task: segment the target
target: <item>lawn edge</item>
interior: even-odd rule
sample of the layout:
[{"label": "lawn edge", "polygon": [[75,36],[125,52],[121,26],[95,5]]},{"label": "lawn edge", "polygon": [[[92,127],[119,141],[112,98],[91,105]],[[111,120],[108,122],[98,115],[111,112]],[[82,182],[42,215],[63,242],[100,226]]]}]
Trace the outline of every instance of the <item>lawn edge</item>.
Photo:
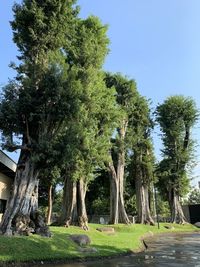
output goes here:
[{"label": "lawn edge", "polygon": [[96,261],[104,259],[112,259],[125,256],[141,253],[145,251],[149,247],[146,243],[150,237],[160,236],[163,235],[182,235],[189,234],[193,233],[200,234],[200,229],[196,228],[198,229],[194,229],[183,231],[178,231],[171,230],[168,232],[157,232],[157,233],[149,231],[145,233],[139,237],[140,244],[138,248],[136,249],[131,250],[127,250],[127,252],[118,253],[110,255],[104,256],[84,256],[84,257],[80,255],[80,257],[78,256],[67,258],[41,260],[21,261],[0,261],[0,267],[9,267],[13,266],[18,267],[27,267],[31,266],[33,267],[37,265],[50,264],[60,264],[79,263]]}]

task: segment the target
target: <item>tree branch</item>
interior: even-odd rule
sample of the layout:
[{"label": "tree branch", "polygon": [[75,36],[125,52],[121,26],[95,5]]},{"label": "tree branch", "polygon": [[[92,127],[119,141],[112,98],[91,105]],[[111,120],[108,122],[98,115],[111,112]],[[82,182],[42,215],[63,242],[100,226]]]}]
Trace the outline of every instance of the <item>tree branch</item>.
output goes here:
[{"label": "tree branch", "polygon": [[26,145],[19,145],[9,144],[5,144],[4,147],[4,149],[8,150],[9,152],[13,152],[19,149],[26,151],[31,151],[31,148]]}]

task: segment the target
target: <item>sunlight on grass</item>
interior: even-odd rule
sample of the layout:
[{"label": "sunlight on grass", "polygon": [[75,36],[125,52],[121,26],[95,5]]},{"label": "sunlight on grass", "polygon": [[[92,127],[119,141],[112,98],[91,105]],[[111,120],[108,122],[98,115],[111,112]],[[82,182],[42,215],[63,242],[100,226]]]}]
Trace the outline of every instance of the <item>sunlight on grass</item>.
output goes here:
[{"label": "sunlight on grass", "polygon": [[[34,235],[27,237],[8,237],[0,236],[0,261],[13,261],[17,262],[21,261],[42,260],[65,259],[71,259],[87,257],[100,257],[123,253],[139,249],[141,246],[140,238],[145,234],[149,233],[180,232],[195,231],[197,228],[191,225],[172,225],[176,228],[172,230],[167,229],[163,226],[171,224],[160,224],[160,229],[157,229],[157,226],[152,226],[135,224],[130,226],[124,225],[112,225],[115,229],[115,233],[110,235],[95,230],[100,226],[96,224],[90,224],[88,233],[75,226],[69,228],[59,227],[50,227],[53,234],[53,238],[46,238]],[[69,234],[87,234],[91,239],[91,246],[97,249],[97,253],[82,253],[78,251],[78,247],[69,238]]]}]

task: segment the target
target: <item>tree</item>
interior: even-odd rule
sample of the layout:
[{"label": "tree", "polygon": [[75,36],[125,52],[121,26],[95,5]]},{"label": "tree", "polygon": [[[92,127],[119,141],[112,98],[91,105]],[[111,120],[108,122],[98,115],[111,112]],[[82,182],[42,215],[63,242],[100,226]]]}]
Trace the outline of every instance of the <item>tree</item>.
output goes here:
[{"label": "tree", "polygon": [[157,172],[160,179],[159,184],[160,182],[161,187],[165,189],[169,203],[171,212],[171,221],[174,222],[183,223],[186,221],[180,203],[180,197],[184,195],[187,192],[189,184],[189,180],[187,174],[187,167],[191,161],[194,150],[193,142],[191,138],[191,130],[198,118],[198,112],[195,103],[191,98],[182,96],[171,96],[156,108],[157,121],[160,126],[162,133],[162,139],[164,147],[162,153],[164,158],[160,163]]},{"label": "tree", "polygon": [[134,112],[138,93],[136,88],[136,84],[134,80],[129,80],[125,77],[120,74],[110,74],[108,72],[105,78],[106,84],[108,88],[115,88],[116,92],[116,104],[118,108],[119,112],[117,124],[116,134],[112,141],[113,145],[110,155],[110,158],[107,165],[110,173],[110,224],[124,223],[128,224],[130,222],[125,209],[124,198],[124,179],[125,163],[126,165],[125,159],[127,152],[128,145],[126,143],[126,137],[129,126],[129,122],[130,118]]},{"label": "tree", "polygon": [[189,194],[187,202],[189,205],[198,204],[200,204],[200,189],[194,188],[193,189]]},{"label": "tree", "polygon": [[56,165],[51,164],[48,168],[42,170],[42,172],[40,174],[39,180],[39,184],[38,193],[39,197],[38,201],[39,207],[47,207],[46,215],[46,221],[47,225],[50,225],[51,223],[52,212],[54,199],[56,192],[56,186],[61,182],[60,171],[56,166]]},{"label": "tree", "polygon": [[153,123],[150,114],[150,110],[148,102],[144,97],[138,95],[137,102],[135,108],[134,113],[130,122],[130,127],[128,135],[130,140],[129,143],[131,144],[130,148],[131,154],[131,163],[130,165],[132,170],[131,172],[133,176],[135,183],[136,193],[137,215],[137,219],[138,223],[142,223],[154,225],[154,222],[151,215],[150,210],[150,204],[149,202],[150,198],[149,193],[151,190],[151,186],[153,179],[154,158],[152,142],[151,137],[151,131],[153,127]]},{"label": "tree", "polygon": [[[17,217],[26,218],[27,226],[29,225],[31,217],[36,232],[45,232],[49,235],[48,230],[43,221],[36,211],[38,207],[38,179],[40,170],[47,161],[55,152],[53,148],[55,138],[61,127],[64,120],[70,113],[68,94],[68,87],[66,83],[66,70],[68,66],[62,59],[64,45],[69,44],[73,38],[73,31],[77,14],[77,10],[73,8],[75,1],[55,0],[46,0],[42,1],[38,0],[25,0],[20,4],[15,4],[13,9],[14,13],[14,20],[11,24],[14,36],[13,40],[16,44],[20,52],[19,58],[20,62],[19,67],[12,64],[18,73],[16,79],[10,82],[4,89],[4,94],[0,106],[0,121],[1,129],[5,138],[4,148],[13,151],[17,149],[21,149],[20,155],[15,178],[13,192],[1,224],[1,231],[5,234],[12,234],[12,230],[21,232],[17,225]],[[14,133],[22,139],[20,145],[14,143],[13,138]]]},{"label": "tree", "polygon": [[110,147],[110,137],[113,131],[113,127],[115,112],[114,90],[107,90],[104,80],[104,74],[101,69],[103,62],[108,50],[108,39],[106,35],[107,27],[102,25],[100,21],[94,17],[90,17],[87,19],[79,22],[76,29],[77,33],[77,37],[72,45],[76,48],[75,51],[68,51],[70,58],[71,69],[70,74],[73,78],[72,82],[76,84],[76,89],[78,104],[77,109],[74,113],[71,121],[67,120],[67,127],[63,128],[63,132],[60,138],[63,141],[59,141],[62,145],[63,163],[65,175],[62,212],[60,220],[60,224],[79,224],[83,229],[87,229],[87,214],[85,202],[86,191],[89,183],[94,177],[94,173],[96,169],[103,165],[108,151]]}]

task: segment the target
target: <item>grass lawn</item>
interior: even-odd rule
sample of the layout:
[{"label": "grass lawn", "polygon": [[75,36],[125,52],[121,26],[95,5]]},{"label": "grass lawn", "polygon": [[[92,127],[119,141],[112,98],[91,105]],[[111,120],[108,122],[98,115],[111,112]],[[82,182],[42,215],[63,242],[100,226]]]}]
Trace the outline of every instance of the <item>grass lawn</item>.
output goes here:
[{"label": "grass lawn", "polygon": [[[35,235],[32,235],[28,237],[8,237],[0,236],[0,266],[2,262],[21,262],[45,260],[49,261],[58,260],[63,260],[78,259],[88,257],[95,257],[110,256],[118,254],[126,253],[130,251],[137,251],[141,246],[140,238],[150,231],[154,233],[175,232],[185,232],[198,230],[197,228],[189,224],[187,225],[173,225],[175,229],[171,230],[166,229],[163,225],[171,225],[169,224],[165,223],[160,225],[160,229],[157,229],[157,226],[152,226],[135,224],[130,226],[122,225],[113,226],[115,229],[115,234],[110,235],[97,231],[96,228],[101,226],[96,224],[90,224],[88,233],[77,227],[63,228],[65,227],[50,227],[53,234],[53,238],[46,238]],[[92,239],[91,247],[97,248],[97,252],[93,253],[83,253],[78,251],[78,247],[69,238],[69,234],[86,234]]]}]

